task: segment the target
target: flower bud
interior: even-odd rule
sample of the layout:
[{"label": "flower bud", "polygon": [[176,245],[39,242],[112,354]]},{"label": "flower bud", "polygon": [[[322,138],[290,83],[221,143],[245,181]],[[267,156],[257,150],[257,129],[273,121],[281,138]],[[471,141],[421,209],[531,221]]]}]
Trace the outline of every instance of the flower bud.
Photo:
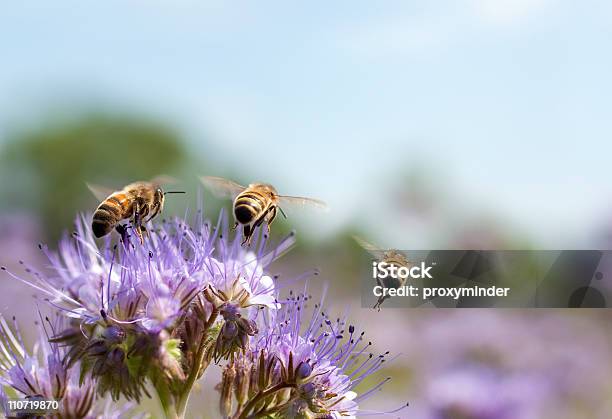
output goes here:
[{"label": "flower bud", "polygon": [[93,356],[96,356],[104,354],[107,352],[107,347],[103,340],[96,340],[89,345],[88,349],[88,353]]},{"label": "flower bud", "polygon": [[308,362],[302,362],[298,367],[295,374],[298,379],[304,379],[308,377],[309,377],[312,372],[312,368]]},{"label": "flower bud", "polygon": [[220,311],[221,314],[226,321],[234,321],[238,320],[241,316],[239,312],[239,307],[235,304],[229,303],[225,303],[222,307]]},{"label": "flower bud", "polygon": [[226,359],[232,357],[235,352],[240,351],[245,351],[248,349],[249,339],[250,336],[254,336],[257,332],[257,327],[254,321],[243,318],[237,315],[235,320],[226,320],[222,327],[221,331],[218,336],[215,346],[214,358],[217,362],[221,359]]},{"label": "flower bud", "polygon": [[239,405],[245,405],[249,397],[249,391],[251,375],[251,366],[245,358],[237,363],[236,368],[235,391],[235,395]]},{"label": "flower bud", "polygon": [[226,339],[233,339],[238,333],[238,327],[235,322],[226,322],[223,327],[222,330],[223,337]]},{"label": "flower bud", "polygon": [[220,405],[220,410],[222,417],[226,418],[231,416],[232,408],[232,398],[236,373],[236,372],[232,364],[224,369],[222,376],[221,388]]},{"label": "flower bud", "polygon": [[122,342],[125,338],[125,331],[119,327],[115,326],[110,326],[105,329],[102,334],[103,338],[108,341],[109,344],[117,344]]},{"label": "flower bud", "polygon": [[119,348],[114,348],[110,353],[107,359],[110,366],[121,366],[123,363],[124,359],[124,355],[125,355],[123,350]]},{"label": "flower bud", "polygon": [[245,350],[247,349],[248,345],[248,339],[250,335],[246,333],[241,333],[239,337],[238,346],[240,349]]},{"label": "flower bud", "polygon": [[253,336],[257,334],[258,333],[258,329],[256,324],[254,321],[244,318],[240,318],[237,322],[240,328],[246,335]]},{"label": "flower bud", "polygon": [[303,395],[306,399],[311,399],[315,397],[316,393],[316,386],[314,383],[310,382],[305,384],[301,387],[301,391]]}]

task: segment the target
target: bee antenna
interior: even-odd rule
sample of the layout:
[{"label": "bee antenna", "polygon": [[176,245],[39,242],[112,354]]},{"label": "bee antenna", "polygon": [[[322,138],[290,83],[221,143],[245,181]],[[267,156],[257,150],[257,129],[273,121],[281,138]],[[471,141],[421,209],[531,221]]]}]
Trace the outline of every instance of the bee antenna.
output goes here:
[{"label": "bee antenna", "polygon": [[163,195],[170,194],[184,194],[187,192],[183,191],[167,191],[163,193],[165,194]]},{"label": "bee antenna", "polygon": [[279,206],[278,208],[281,213],[286,220],[287,218],[287,217],[285,213],[281,207]]}]

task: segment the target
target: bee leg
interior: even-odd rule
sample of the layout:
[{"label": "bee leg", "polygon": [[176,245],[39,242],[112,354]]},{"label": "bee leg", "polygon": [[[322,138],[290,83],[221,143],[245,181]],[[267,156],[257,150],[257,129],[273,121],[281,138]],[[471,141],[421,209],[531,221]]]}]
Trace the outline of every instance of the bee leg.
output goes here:
[{"label": "bee leg", "polygon": [[144,244],[144,241],[142,233],[142,219],[141,214],[140,203],[137,201],[134,206],[133,221],[133,223],[134,229],[138,237],[141,244],[141,245]]},{"label": "bee leg", "polygon": [[236,227],[237,228],[239,224],[238,222],[235,222],[234,226],[232,227],[232,231],[235,231]]},{"label": "bee leg", "polygon": [[261,225],[264,221],[268,213],[268,211],[267,211],[261,215],[253,224],[252,230],[253,228],[253,230]]},{"label": "bee leg", "polygon": [[381,296],[383,297],[379,297],[376,304],[372,307],[375,309],[380,312],[382,304],[386,299],[387,297],[385,296]]},{"label": "bee leg", "polygon": [[286,220],[287,218],[287,217],[285,213],[280,206],[278,208],[280,212],[283,216]]},{"label": "bee leg", "polygon": [[141,225],[140,228],[140,230],[142,234],[144,237],[148,237],[149,235],[148,229],[143,225]]},{"label": "bee leg", "polygon": [[271,225],[275,218],[277,214],[277,210],[276,207],[272,207],[269,212],[268,215],[269,215],[267,220],[266,222],[268,234],[270,234],[271,230]]},{"label": "bee leg", "polygon": [[244,238],[241,244],[243,247],[246,243],[246,245],[249,246],[251,242],[253,233],[253,230],[250,225],[246,224],[248,225],[244,225],[243,230],[243,236]]},{"label": "bee leg", "polygon": [[160,211],[160,205],[156,204],[151,212],[151,213],[147,219],[146,222],[148,222],[150,221],[158,215]]},{"label": "bee leg", "polygon": [[136,234],[138,237],[141,244],[141,245],[144,244],[144,240],[142,232],[142,226],[134,226],[134,231],[135,229]]},{"label": "bee leg", "polygon": [[[389,297],[384,295],[380,297],[379,297],[376,303],[373,307],[373,308],[378,310],[379,312],[383,303],[383,302]],[[378,285],[384,288],[387,285],[381,279],[377,279],[376,281]]]}]

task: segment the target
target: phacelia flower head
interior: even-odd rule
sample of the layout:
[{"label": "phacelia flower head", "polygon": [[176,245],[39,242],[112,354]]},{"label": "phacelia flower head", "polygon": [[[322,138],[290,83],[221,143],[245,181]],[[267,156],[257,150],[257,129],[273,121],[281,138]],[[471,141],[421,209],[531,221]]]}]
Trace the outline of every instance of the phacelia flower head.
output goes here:
[{"label": "phacelia flower head", "polygon": [[226,220],[223,215],[215,228],[198,216],[193,227],[182,220],[164,221],[159,226],[148,225],[144,244],[130,238],[129,228],[123,228],[120,241],[107,236],[99,247],[85,217],[77,219],[76,232],[60,241],[57,254],[39,245],[51,261],[51,270],[42,274],[27,265],[28,280],[9,272],[12,277],[27,283],[41,292],[49,303],[68,319],[66,326],[53,332],[49,339],[66,350],[62,362],[71,367],[78,363],[83,374],[96,380],[98,393],[138,400],[147,392],[147,380],[177,382],[188,380],[192,370],[201,370],[201,361],[196,354],[213,353],[205,343],[219,336],[215,357],[224,358],[237,351],[247,349],[249,340],[257,331],[255,321],[262,308],[267,311],[276,310],[276,288],[272,279],[263,270],[293,243],[292,235],[273,250],[268,250],[266,239],[262,237],[254,251],[241,247],[238,239],[230,239]]},{"label": "phacelia flower head", "polygon": [[[228,374],[234,385],[233,398],[222,398],[222,412],[227,413],[232,400],[236,401],[236,417],[251,417],[251,415],[277,417],[308,418],[320,417],[329,418],[349,418],[366,413],[359,409],[359,402],[365,399],[389,380],[384,379],[361,394],[355,391],[357,386],[383,366],[388,353],[374,355],[371,351],[372,343],[364,341],[364,333],[360,333],[343,318],[332,320],[324,313],[321,304],[316,304],[311,316],[306,316],[305,311],[309,296],[302,294],[281,302],[281,308],[267,318],[260,334],[252,337],[252,350],[227,368],[235,370],[235,374]],[[227,388],[226,375],[219,388]]]},{"label": "phacelia flower head", "polygon": [[[59,418],[81,418],[85,419],[104,418],[118,418],[133,407],[130,403],[119,409],[103,401],[96,403],[95,395],[96,381],[88,377],[80,378],[79,365],[71,367],[63,362],[64,351],[59,345],[48,342],[48,333],[63,323],[62,319],[57,319],[54,325],[46,318],[47,328],[42,324],[38,325],[40,336],[32,352],[27,351],[16,324],[11,329],[4,318],[0,317],[0,383],[4,387],[10,387],[22,397],[33,399],[37,398],[58,401],[58,410],[50,412],[48,417]],[[3,401],[7,399],[6,391],[2,387],[1,394]],[[5,402],[5,411],[8,407]]]}]

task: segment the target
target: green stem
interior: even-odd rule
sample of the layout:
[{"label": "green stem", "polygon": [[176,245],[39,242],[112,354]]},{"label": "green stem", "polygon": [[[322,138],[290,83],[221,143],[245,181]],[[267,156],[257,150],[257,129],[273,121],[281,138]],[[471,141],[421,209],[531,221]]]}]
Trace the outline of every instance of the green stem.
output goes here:
[{"label": "green stem", "polygon": [[218,315],[218,311],[215,307],[205,325],[204,331],[196,353],[195,362],[182,389],[176,405],[176,413],[180,419],[184,418],[191,391],[197,379],[208,366],[208,362],[205,362],[204,358],[206,353],[206,342],[209,336],[210,330]]},{"label": "green stem", "polygon": [[153,384],[165,415],[166,419],[180,419],[183,417],[178,415],[177,410],[175,407],[174,399],[167,384],[157,378],[153,380]]}]

